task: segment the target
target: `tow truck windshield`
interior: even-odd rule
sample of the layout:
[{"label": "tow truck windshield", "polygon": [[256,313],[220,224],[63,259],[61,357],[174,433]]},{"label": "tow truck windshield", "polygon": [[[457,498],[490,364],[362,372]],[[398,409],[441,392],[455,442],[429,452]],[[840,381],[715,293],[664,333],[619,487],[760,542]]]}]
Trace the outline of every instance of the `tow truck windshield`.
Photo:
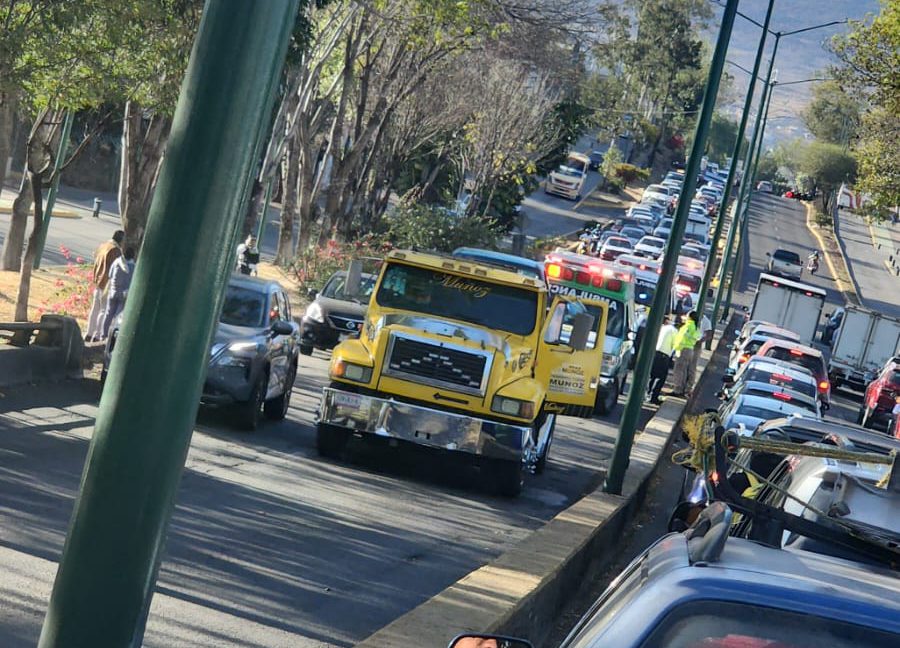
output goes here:
[{"label": "tow truck windshield", "polygon": [[523,336],[531,334],[536,326],[539,299],[537,292],[512,286],[487,282],[471,277],[452,274],[426,268],[393,263],[386,268],[375,297],[377,303],[382,307],[408,310],[438,317],[454,319]]}]

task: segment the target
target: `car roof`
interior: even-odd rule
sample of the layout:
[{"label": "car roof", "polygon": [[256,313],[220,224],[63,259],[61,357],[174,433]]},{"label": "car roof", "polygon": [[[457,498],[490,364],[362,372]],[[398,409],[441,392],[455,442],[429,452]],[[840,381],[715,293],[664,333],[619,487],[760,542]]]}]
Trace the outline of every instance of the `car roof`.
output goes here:
[{"label": "car roof", "polygon": [[740,374],[752,368],[770,372],[771,373],[783,373],[787,375],[793,373],[806,378],[816,379],[811,371],[804,367],[781,360],[774,359],[763,356],[751,356],[742,366],[738,373]]},{"label": "car roof", "polygon": [[647,235],[647,236],[642,237],[639,242],[640,243],[646,241],[655,241],[663,243],[665,243],[665,239],[659,237]]},{"label": "car roof", "polygon": [[800,351],[805,355],[824,358],[824,357],[821,351],[812,347],[788,340],[783,340],[775,338],[769,338],[759,350],[757,354],[762,355],[763,352],[775,347],[779,347],[788,349],[792,349]]},{"label": "car roof", "polygon": [[788,402],[776,399],[770,397],[744,394],[738,394],[735,399],[735,413],[737,414],[739,409],[744,405],[751,407],[756,407],[779,412],[788,412],[801,408]]},{"label": "car roof", "polygon": [[229,279],[228,285],[242,288],[254,291],[263,292],[268,292],[273,289],[284,290],[280,283],[275,280],[255,277],[238,273],[233,273]]},{"label": "car roof", "polygon": [[489,261],[494,260],[504,264],[533,269],[540,273],[544,267],[542,263],[538,261],[524,257],[501,252],[478,248],[468,247],[459,247],[452,252],[453,256],[459,256],[474,257]]}]

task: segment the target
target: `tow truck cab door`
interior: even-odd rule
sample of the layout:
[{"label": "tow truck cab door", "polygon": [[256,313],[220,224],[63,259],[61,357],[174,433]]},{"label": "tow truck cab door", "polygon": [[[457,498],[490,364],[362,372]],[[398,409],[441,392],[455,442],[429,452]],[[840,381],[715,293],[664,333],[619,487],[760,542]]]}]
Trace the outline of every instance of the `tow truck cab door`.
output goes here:
[{"label": "tow truck cab door", "polygon": [[584,417],[591,417],[593,411],[599,380],[608,305],[602,300],[575,299],[567,297],[556,296],[551,304],[539,343],[536,367],[536,377],[547,386],[546,407],[550,411]]}]

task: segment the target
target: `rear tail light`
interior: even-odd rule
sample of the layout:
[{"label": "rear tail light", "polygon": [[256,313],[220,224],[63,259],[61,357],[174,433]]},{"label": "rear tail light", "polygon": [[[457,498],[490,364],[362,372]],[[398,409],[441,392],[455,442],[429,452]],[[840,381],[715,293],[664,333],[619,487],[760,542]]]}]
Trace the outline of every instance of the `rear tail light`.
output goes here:
[{"label": "rear tail light", "polygon": [[739,357],[738,362],[740,364],[742,364],[748,361],[750,357],[750,354],[743,354]]},{"label": "rear tail light", "polygon": [[801,350],[795,349],[790,349],[789,352],[791,355],[796,356],[798,357],[803,356],[803,352]]},{"label": "rear tail light", "polygon": [[592,286],[597,287],[601,287],[603,283],[603,277],[599,275],[594,275],[591,282]]},{"label": "rear tail light", "polygon": [[618,279],[608,279],[606,283],[607,289],[613,292],[618,292],[622,290],[622,281]]},{"label": "rear tail light", "polygon": [[546,271],[548,277],[555,278],[560,278],[562,274],[562,269],[560,265],[556,264],[549,264]]},{"label": "rear tail light", "polygon": [[584,285],[590,284],[591,280],[591,276],[588,272],[579,271],[576,275],[576,282],[580,284],[586,284]]},{"label": "rear tail light", "polygon": [[792,378],[789,376],[782,374],[772,374],[772,379],[781,381],[786,382],[792,382]]},{"label": "rear tail light", "polygon": [[825,392],[830,388],[830,383],[827,381],[820,381],[818,385],[820,391]]},{"label": "rear tail light", "polygon": [[791,396],[783,392],[774,392],[772,394],[773,398],[788,402],[792,400]]}]

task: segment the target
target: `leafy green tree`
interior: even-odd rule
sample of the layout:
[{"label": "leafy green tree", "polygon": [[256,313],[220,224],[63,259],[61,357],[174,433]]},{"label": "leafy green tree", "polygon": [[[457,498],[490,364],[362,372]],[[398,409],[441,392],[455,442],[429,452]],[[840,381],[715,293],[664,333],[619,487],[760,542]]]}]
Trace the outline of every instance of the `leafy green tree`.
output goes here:
[{"label": "leafy green tree", "polygon": [[859,163],[859,176],[857,188],[869,197],[873,205],[872,213],[883,215],[900,202],[900,171],[900,73],[900,2],[889,0],[882,4],[881,13],[869,22],[855,22],[853,31],[834,40],[833,48],[843,65],[836,72],[843,86],[866,95],[867,105],[862,118],[855,150]]},{"label": "leafy green tree", "polygon": [[802,152],[799,167],[800,171],[810,177],[821,194],[822,205],[825,212],[829,210],[833,196],[842,183],[852,183],[856,177],[857,165],[855,158],[838,145],[815,141],[809,144]]},{"label": "leafy green tree", "polygon": [[827,81],[814,86],[812,99],[803,113],[804,122],[811,133],[819,140],[845,146],[854,138],[859,127],[861,107],[860,101],[848,93],[835,81]]},{"label": "leafy green tree", "polygon": [[[707,142],[707,154],[710,160],[723,165],[727,158],[732,156],[739,124],[720,112],[716,112],[713,116]],[[745,136],[742,145],[742,152],[750,144]]]},{"label": "leafy green tree", "polygon": [[623,181],[617,176],[616,172],[623,161],[623,157],[621,152],[616,145],[611,145],[604,155],[599,171],[603,179],[603,187],[610,187],[621,188]]}]

